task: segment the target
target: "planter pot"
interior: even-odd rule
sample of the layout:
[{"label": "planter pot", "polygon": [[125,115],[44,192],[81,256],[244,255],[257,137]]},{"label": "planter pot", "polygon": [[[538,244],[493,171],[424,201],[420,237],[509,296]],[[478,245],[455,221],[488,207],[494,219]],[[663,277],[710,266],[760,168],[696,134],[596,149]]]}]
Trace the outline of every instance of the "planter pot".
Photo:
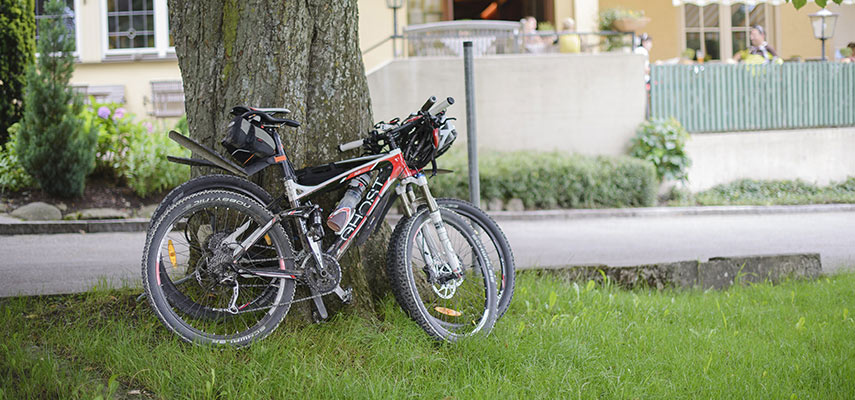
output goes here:
[{"label": "planter pot", "polygon": [[637,18],[624,18],[616,19],[613,23],[613,27],[617,30],[623,32],[634,32],[642,29],[652,20],[648,17],[639,17]]}]

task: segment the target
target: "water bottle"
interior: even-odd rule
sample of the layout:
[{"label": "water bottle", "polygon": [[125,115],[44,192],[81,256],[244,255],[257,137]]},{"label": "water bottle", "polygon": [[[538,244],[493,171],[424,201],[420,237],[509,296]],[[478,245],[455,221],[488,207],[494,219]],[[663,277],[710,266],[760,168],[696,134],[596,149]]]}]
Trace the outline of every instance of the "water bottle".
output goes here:
[{"label": "water bottle", "polygon": [[351,180],[345,193],[333,212],[329,216],[327,220],[327,226],[335,232],[338,233],[341,229],[345,227],[353,215],[354,207],[361,198],[365,190],[369,180],[369,172],[358,176]]}]

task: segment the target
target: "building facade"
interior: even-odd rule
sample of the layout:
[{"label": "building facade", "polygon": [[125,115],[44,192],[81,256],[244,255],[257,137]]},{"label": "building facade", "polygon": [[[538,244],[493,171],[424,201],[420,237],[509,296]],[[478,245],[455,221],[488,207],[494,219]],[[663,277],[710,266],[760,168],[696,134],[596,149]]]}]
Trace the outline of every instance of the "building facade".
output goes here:
[{"label": "building facade", "polygon": [[[784,59],[799,57],[803,59],[818,58],[821,51],[819,41],[813,37],[808,16],[820,8],[811,2],[800,10],[781,0],[756,1],[713,0],[400,0],[401,7],[393,12],[386,0],[359,0],[359,37],[367,72],[375,69],[392,59],[395,52],[390,37],[396,24],[399,35],[405,25],[459,19],[497,19],[514,20],[522,16],[532,15],[555,26],[568,17],[575,18],[579,32],[598,31],[597,16],[600,11],[611,8],[626,8],[641,11],[652,20],[643,30],[654,37],[651,60],[663,60],[679,57],[687,47],[701,50],[715,60],[726,60],[748,44],[748,27],[759,24],[765,26],[768,41]],[[183,98],[180,73],[170,33],[166,0],[66,0],[66,19],[77,40],[77,64],[72,83],[98,100],[124,103],[129,111],[143,118],[171,120],[183,114]],[[833,56],[838,49],[855,40],[855,0],[845,0],[844,5],[829,4],[828,9],[840,15],[834,37],[827,42],[827,54]],[[36,0],[37,19],[44,18],[41,14],[45,0]],[[403,50],[398,39],[398,55]]]},{"label": "building facade", "polygon": [[[66,11],[63,17],[76,39],[76,56],[77,62],[71,83],[81,91],[95,97],[96,101],[123,103],[128,111],[137,115],[138,119],[151,119],[168,125],[184,113],[181,76],[169,27],[167,0],[66,0]],[[370,68],[392,58],[392,45],[388,38],[391,34],[393,23],[393,13],[382,0],[359,0],[360,24],[360,44],[363,49],[376,47],[365,56],[366,68]],[[43,14],[45,0],[36,0],[36,21],[48,17]],[[397,13],[404,26],[405,20],[405,6]]]}]

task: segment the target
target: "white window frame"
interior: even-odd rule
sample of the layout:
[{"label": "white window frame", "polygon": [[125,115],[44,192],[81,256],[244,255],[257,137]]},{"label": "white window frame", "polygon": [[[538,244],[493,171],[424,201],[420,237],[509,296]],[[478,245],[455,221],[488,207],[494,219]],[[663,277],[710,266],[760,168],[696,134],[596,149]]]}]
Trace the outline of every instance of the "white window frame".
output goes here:
[{"label": "white window frame", "polygon": [[[731,60],[734,54],[733,49],[732,35],[731,4],[743,3],[739,1],[735,1],[732,3],[726,4],[718,4],[719,8],[719,25],[718,29],[720,45],[720,59],[715,61],[723,61]],[[764,23],[768,42],[773,43],[776,50],[780,48],[781,31],[778,22],[780,19],[780,6],[776,6],[766,3],[761,3],[765,8]],[[680,5],[679,18],[680,31],[679,50],[681,54],[686,48],[686,31],[685,10],[686,4]],[[700,18],[703,18],[702,12]]]},{"label": "white window frame", "polygon": [[[75,51],[71,54],[78,59],[81,53],[82,55],[82,41],[81,36],[80,15],[82,4],[82,0],[73,0],[74,10],[74,20],[75,42]],[[37,58],[39,55],[37,52],[36,54]],[[35,8],[35,1],[33,4]]]},{"label": "white window frame", "polygon": [[[167,0],[153,0],[154,12],[155,36],[154,34],[155,46],[146,48],[116,49],[110,49],[108,39],[107,0],[100,0],[101,12],[101,27],[103,56],[120,55],[155,54],[161,58],[165,57],[169,54],[175,54],[175,46],[169,46],[169,28]],[[75,0],[76,2],[81,0]]]}]

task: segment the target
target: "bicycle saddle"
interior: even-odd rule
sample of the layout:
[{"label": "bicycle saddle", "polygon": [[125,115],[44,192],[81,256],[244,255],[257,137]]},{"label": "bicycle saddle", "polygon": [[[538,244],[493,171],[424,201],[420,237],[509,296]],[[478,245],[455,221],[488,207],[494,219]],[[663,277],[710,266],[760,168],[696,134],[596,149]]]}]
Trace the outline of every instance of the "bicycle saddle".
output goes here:
[{"label": "bicycle saddle", "polygon": [[290,110],[283,108],[260,108],[241,106],[237,106],[231,109],[231,114],[238,116],[247,114],[251,112],[252,114],[246,116],[250,118],[254,115],[258,116],[263,124],[284,124],[291,127],[298,127],[302,124],[298,122],[290,119],[282,118],[278,118],[270,115],[276,113],[281,113],[285,114],[290,113]]}]

